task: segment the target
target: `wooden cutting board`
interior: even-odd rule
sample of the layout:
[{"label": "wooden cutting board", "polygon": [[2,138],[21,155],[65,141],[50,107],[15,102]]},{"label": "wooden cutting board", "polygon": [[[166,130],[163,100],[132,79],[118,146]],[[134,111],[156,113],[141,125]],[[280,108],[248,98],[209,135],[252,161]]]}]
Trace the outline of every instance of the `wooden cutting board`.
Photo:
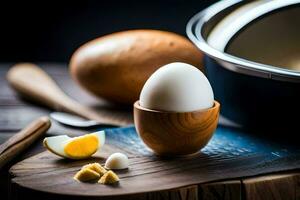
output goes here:
[{"label": "wooden cutting board", "polygon": [[[212,181],[252,176],[261,174],[295,169],[300,168],[300,154],[299,150],[279,144],[268,144],[262,139],[258,139],[238,131],[219,127],[212,140],[207,147],[197,154],[192,156],[172,158],[163,158],[155,156],[140,141],[133,127],[107,130],[107,143],[103,148],[101,158],[78,161],[73,161],[62,159],[46,151],[37,155],[24,160],[16,164],[9,170],[13,177],[12,181],[14,186],[21,188],[38,191],[49,194],[50,193],[71,196],[101,197],[130,195],[135,194],[166,190]],[[127,170],[116,171],[121,180],[119,184],[112,186],[103,185],[95,183],[79,183],[72,178],[77,171],[85,164],[96,161],[102,164],[109,155],[115,152],[122,152],[128,154],[130,161],[130,168]]]}]

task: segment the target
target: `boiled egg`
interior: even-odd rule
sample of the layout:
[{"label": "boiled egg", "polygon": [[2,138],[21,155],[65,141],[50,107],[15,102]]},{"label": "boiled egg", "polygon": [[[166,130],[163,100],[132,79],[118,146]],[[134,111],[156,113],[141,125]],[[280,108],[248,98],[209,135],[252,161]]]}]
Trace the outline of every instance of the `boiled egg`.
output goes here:
[{"label": "boiled egg", "polygon": [[72,138],[66,135],[55,136],[51,137],[46,137],[43,142],[44,146],[51,152],[57,155],[65,158],[76,159],[83,159],[91,157],[93,155],[98,152],[104,144],[105,142],[105,132],[103,131],[92,133],[81,136],[75,137]]},{"label": "boiled egg", "polygon": [[204,74],[198,69],[190,64],[179,62],[174,62],[161,67],[151,75],[144,85],[141,92],[139,102],[142,107],[154,110],[168,111],[183,112],[188,112],[211,108],[214,104],[214,96],[212,88],[208,80]]}]

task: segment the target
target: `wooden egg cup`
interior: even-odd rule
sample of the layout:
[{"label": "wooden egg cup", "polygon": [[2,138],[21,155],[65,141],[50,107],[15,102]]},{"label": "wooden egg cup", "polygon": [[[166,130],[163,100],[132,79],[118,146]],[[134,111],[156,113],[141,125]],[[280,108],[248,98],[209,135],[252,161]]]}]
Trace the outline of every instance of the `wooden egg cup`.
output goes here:
[{"label": "wooden egg cup", "polygon": [[190,112],[173,112],[153,110],[141,107],[138,101],[134,103],[134,122],[138,133],[143,142],[157,154],[160,155],[172,156],[185,155],[196,153],[208,143],[212,136],[217,126],[220,109],[220,104],[215,100],[213,107],[208,109]]}]

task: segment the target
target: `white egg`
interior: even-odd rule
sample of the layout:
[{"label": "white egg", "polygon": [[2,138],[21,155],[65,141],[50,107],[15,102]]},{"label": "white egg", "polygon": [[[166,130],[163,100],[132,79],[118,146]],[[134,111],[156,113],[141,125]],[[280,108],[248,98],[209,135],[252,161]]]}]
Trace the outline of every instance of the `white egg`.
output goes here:
[{"label": "white egg", "polygon": [[129,162],[128,158],[125,154],[121,153],[115,153],[111,155],[110,155],[106,161],[105,166],[105,168],[110,169],[124,169],[128,168]]},{"label": "white egg", "polygon": [[[75,159],[75,158],[69,156],[65,151],[65,146],[76,139],[80,139],[82,136],[72,138],[66,135],[62,135],[58,136],[46,137],[43,142],[44,146],[51,152],[59,156],[66,158]],[[98,145],[97,150],[94,154],[98,153],[98,152],[104,144],[105,142],[105,132],[103,131],[99,131],[94,133],[88,134],[91,135],[91,134],[96,136],[99,142]],[[77,147],[80,148],[82,147]]]},{"label": "white egg", "polygon": [[43,142],[45,147],[50,151],[55,154],[63,157],[67,157],[67,156],[64,151],[64,147],[67,142],[71,139],[69,136],[65,135],[59,135],[61,136],[46,137]]},{"label": "white egg", "polygon": [[214,103],[214,96],[212,88],[207,78],[200,70],[193,66],[189,64],[179,62],[175,62],[163,66],[153,73],[150,77],[146,82],[141,92],[139,102],[142,107],[154,110],[169,111],[184,112],[188,112],[211,108]]}]

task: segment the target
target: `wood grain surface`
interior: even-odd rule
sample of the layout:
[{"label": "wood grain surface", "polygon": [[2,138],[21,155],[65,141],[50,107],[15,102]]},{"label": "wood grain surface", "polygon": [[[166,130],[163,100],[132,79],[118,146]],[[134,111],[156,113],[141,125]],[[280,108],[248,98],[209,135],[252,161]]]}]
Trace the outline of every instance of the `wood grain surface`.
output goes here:
[{"label": "wood grain surface", "polygon": [[[14,65],[13,63],[2,63],[0,66],[0,142],[2,143],[19,131],[33,120],[49,114],[52,110],[40,104],[35,103],[18,95],[9,85],[6,79],[6,75],[10,67]],[[117,106],[104,101],[102,101],[93,97],[81,89],[73,82],[69,76],[68,69],[65,64],[47,63],[40,63],[39,65],[51,76],[62,90],[69,96],[82,104],[90,107],[95,110],[99,110],[103,113],[118,116],[123,119],[125,118],[129,121],[133,122],[132,111],[132,107]],[[9,179],[8,168],[14,163],[23,159],[44,151],[41,140],[37,140],[32,146],[9,163],[4,169],[0,170],[0,187],[1,199],[7,199],[11,193],[9,187],[10,177]],[[71,127],[63,126],[56,122],[52,121],[51,129],[47,132],[47,136],[65,134],[67,133],[71,136],[77,136],[81,134],[96,131],[93,129],[76,129]],[[104,127],[98,127],[99,130]]]},{"label": "wood grain surface", "polygon": [[37,119],[32,122],[27,126],[19,132],[15,134],[2,144],[0,144],[0,170],[6,164],[31,145],[39,138],[47,132],[51,125],[51,123],[50,119],[46,116]]},{"label": "wood grain surface", "polygon": [[50,108],[59,111],[63,111],[73,113],[82,117],[99,122],[99,123],[118,126],[127,125],[132,121],[127,118],[122,118],[118,115],[113,115],[113,113],[97,112],[90,108],[79,103],[68,96],[64,93],[50,76],[46,73],[38,66],[34,64],[30,63],[19,63],[10,68],[7,74],[7,80],[10,84],[13,89],[17,92],[26,98],[34,101],[40,104],[45,105]]},{"label": "wood grain surface", "polygon": [[[299,176],[299,170],[282,174],[274,174],[244,179],[238,179],[214,183],[207,183],[198,185],[192,184],[192,185],[171,190],[145,193],[119,197],[115,196],[106,197],[103,199],[129,199],[152,200],[164,199],[168,200],[175,199],[242,199],[300,199]],[[0,64],[0,142],[2,143],[34,119],[40,116],[47,115],[51,110],[44,107],[33,104],[18,97],[9,87],[5,79],[5,75],[8,69],[13,64]],[[66,66],[61,64],[41,63],[40,65],[51,75],[62,89],[70,96],[78,101],[95,109],[105,110],[107,112],[114,112],[122,115],[131,116],[131,108],[117,107],[106,102],[97,100],[89,95],[78,87],[70,80]],[[4,169],[0,170],[0,187],[1,199],[26,199],[34,197],[45,200],[50,199],[82,199],[82,196],[64,196],[36,191],[21,187],[13,182],[9,185],[10,179],[8,172],[8,166]],[[54,122],[47,134],[48,136],[68,133],[69,135],[74,136],[93,131],[95,130],[82,130],[69,127],[63,126]],[[44,151],[41,139],[32,145],[32,147],[12,161],[11,165],[14,163]],[[281,195],[273,195],[271,191],[275,192],[279,190]],[[21,174],[26,172],[26,170],[18,172]],[[293,189],[286,189],[287,186]],[[74,166],[72,170],[78,167]]]},{"label": "wood grain surface", "polygon": [[242,199],[242,188],[241,181],[239,180],[230,180],[228,181],[223,181],[214,183],[210,183],[199,185],[199,199],[215,199],[234,200],[238,200]]},{"label": "wood grain surface", "polygon": [[277,200],[300,199],[300,173],[282,173],[284,174],[271,175],[244,179],[243,182],[245,193],[245,198],[252,200],[279,199]]},{"label": "wood grain surface", "polygon": [[[201,166],[206,165],[200,161],[204,158],[200,155],[191,157],[175,158],[172,159],[168,158],[164,159],[151,156],[139,156],[133,153],[125,152],[129,157],[130,165],[129,170],[120,171],[116,171],[121,180],[119,184],[115,186],[110,186],[87,183],[79,183],[72,178],[77,171],[85,164],[96,161],[103,164],[108,155],[114,152],[122,152],[117,146],[106,144],[102,152],[103,159],[96,159],[76,161],[71,161],[60,158],[47,151],[22,161],[13,166],[10,171],[13,176],[12,182],[21,187],[42,191],[48,193],[53,193],[71,196],[75,195],[88,197],[93,196],[104,197],[114,195],[118,196],[139,194],[140,193],[148,193],[168,190],[176,188],[185,187],[189,185],[198,184],[209,179],[208,177],[213,173],[210,168],[205,172]],[[221,173],[217,172],[214,177],[221,180],[223,177]],[[234,168],[234,163],[231,165],[233,170],[238,170],[238,168]],[[218,167],[218,163],[214,164]]]},{"label": "wood grain surface", "polygon": [[186,155],[196,153],[206,145],[212,137],[218,124],[218,120],[220,109],[220,104],[216,101],[214,102],[214,106],[211,108],[203,110],[190,112],[176,112],[156,111],[144,108],[139,105],[139,100],[134,105],[134,120],[136,129],[144,143],[159,155]]},{"label": "wood grain surface", "polygon": [[[85,164],[96,161],[95,160],[75,161],[66,160],[54,155],[49,152],[45,152],[24,160],[14,165],[10,171],[14,177],[11,181],[22,188],[32,189],[46,193],[59,194],[70,196],[100,197],[132,195],[143,193],[150,193],[171,190],[192,185],[197,185],[213,181],[243,177],[246,177],[278,171],[296,169],[300,166],[299,155],[298,153],[285,157],[271,154],[276,149],[270,150],[268,147],[264,152],[251,150],[251,148],[258,148],[261,150],[264,148],[257,142],[257,138],[247,140],[245,135],[238,133],[233,137],[234,131],[230,129],[218,128],[212,140],[203,151],[189,156],[171,157],[165,157],[157,156],[147,149],[138,137],[133,126],[126,128],[110,129],[106,130],[106,146],[101,150],[102,156],[97,161],[103,163],[109,154],[116,152],[124,152],[129,156],[130,169],[117,172],[120,177],[120,183],[112,187],[104,185],[80,183],[72,179],[75,173]],[[234,197],[232,192],[238,190],[231,187],[230,190],[225,188],[226,193],[230,197]],[[265,145],[269,142],[263,141],[260,144]],[[243,142],[236,142],[244,138]],[[285,152],[292,150],[287,148]],[[227,142],[231,143],[228,147]],[[251,147],[247,146],[248,142]],[[226,194],[222,192],[220,194]]]},{"label": "wood grain surface", "polygon": [[[137,157],[133,154],[129,154],[131,164],[129,170],[116,171],[122,181],[117,185],[109,186],[91,183],[79,183],[71,178],[84,164],[97,161],[103,164],[106,158],[110,153],[122,150],[110,145],[106,145],[101,158],[82,161],[72,161],[64,160],[48,152],[44,152],[23,161],[14,166],[11,170],[14,177],[12,180],[14,193],[31,192],[38,190],[40,194],[46,198],[51,196],[53,197],[63,195],[70,199],[74,198],[85,197],[89,199],[93,198],[114,199],[217,199],[229,199],[233,200],[246,199],[299,199],[300,190],[299,181],[300,176],[297,172],[293,172],[284,174],[265,175],[260,177],[248,178],[240,180],[232,180],[214,183],[197,184],[205,174],[199,175],[196,169],[185,168],[182,163],[186,163],[195,166],[192,160],[178,159],[172,161],[168,160],[153,159],[141,157]],[[171,175],[183,169],[186,173],[180,173],[175,177]],[[190,185],[183,186],[188,182]],[[233,171],[237,170],[232,166]],[[172,164],[173,168],[169,168]]]}]

